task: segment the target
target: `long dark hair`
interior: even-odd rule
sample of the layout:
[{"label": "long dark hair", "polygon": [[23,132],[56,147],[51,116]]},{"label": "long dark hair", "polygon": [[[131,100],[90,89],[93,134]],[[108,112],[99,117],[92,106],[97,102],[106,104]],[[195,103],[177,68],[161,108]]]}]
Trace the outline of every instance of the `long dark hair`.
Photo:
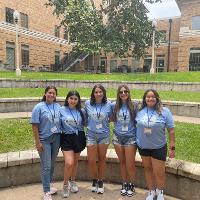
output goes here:
[{"label": "long dark hair", "polygon": [[102,102],[104,104],[107,102],[106,91],[104,87],[100,84],[96,84],[93,88],[91,94],[90,101],[90,105],[95,105],[96,102],[94,94],[95,93],[95,89],[97,88],[101,89],[103,93],[103,97]]},{"label": "long dark hair", "polygon": [[[47,86],[44,92],[45,95],[50,89],[54,89],[56,93],[56,97],[57,95],[57,88],[54,86]],[[46,101],[46,97],[44,94],[41,101]],[[54,102],[56,102],[56,98],[55,97]]]},{"label": "long dark hair", "polygon": [[127,105],[128,108],[130,113],[131,119],[132,120],[134,120],[136,114],[135,111],[134,106],[131,100],[130,90],[129,89],[127,85],[120,85],[117,90],[117,95],[116,104],[114,110],[114,121],[118,120],[117,119],[117,114],[122,106],[122,101],[120,97],[120,92],[121,88],[125,88],[128,92]]},{"label": "long dark hair", "polygon": [[69,97],[74,96],[78,97],[78,102],[76,106],[76,108],[80,113],[82,120],[82,124],[84,124],[84,119],[85,121],[83,113],[81,109],[81,100],[79,92],[75,90],[70,90],[72,91],[69,91],[66,97],[64,104],[64,106],[67,106],[65,107],[69,106],[69,105],[68,101]]},{"label": "long dark hair", "polygon": [[153,92],[155,96],[156,100],[156,104],[155,104],[154,108],[158,114],[161,114],[163,107],[161,100],[157,91],[153,89],[149,89],[147,90],[146,90],[143,96],[142,103],[140,110],[141,110],[145,107],[147,107],[146,98],[146,97],[149,92]]}]

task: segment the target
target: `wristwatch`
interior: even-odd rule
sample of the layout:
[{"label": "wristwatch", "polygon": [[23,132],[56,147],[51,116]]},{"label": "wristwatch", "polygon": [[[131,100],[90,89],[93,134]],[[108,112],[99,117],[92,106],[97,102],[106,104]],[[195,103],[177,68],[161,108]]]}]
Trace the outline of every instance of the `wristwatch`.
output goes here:
[{"label": "wristwatch", "polygon": [[175,146],[171,146],[170,148],[171,150],[175,150]]}]

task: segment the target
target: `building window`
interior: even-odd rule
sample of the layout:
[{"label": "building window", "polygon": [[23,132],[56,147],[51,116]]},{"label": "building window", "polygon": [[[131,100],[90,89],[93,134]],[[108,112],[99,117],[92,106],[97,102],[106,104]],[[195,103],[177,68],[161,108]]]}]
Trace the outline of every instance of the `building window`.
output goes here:
[{"label": "building window", "polygon": [[21,26],[25,28],[28,28],[28,15],[23,13],[20,13]]},{"label": "building window", "polygon": [[55,51],[55,62],[54,71],[59,71],[60,67],[60,52],[59,51]]},{"label": "building window", "polygon": [[10,42],[6,42],[6,67],[10,69],[15,69],[15,43]]},{"label": "building window", "polygon": [[158,55],[156,58],[156,72],[164,72],[165,65],[164,58],[165,60],[165,56],[163,55]]},{"label": "building window", "polygon": [[166,30],[161,30],[160,32],[159,30],[160,37],[160,41],[158,42],[162,43],[165,43],[166,41]]},{"label": "building window", "polygon": [[6,6],[6,22],[14,24],[14,20],[13,16],[14,10],[10,8],[7,8]]},{"label": "building window", "polygon": [[200,16],[193,16],[192,19],[192,30],[200,30]]},{"label": "building window", "polygon": [[22,45],[21,47],[21,51],[22,65],[27,66],[29,65],[29,46],[27,45]]},{"label": "building window", "polygon": [[54,34],[56,37],[60,37],[60,27],[56,25],[55,24],[54,30]]},{"label": "building window", "polygon": [[68,40],[68,28],[66,26],[64,29],[64,33],[63,38],[66,40]]},{"label": "building window", "polygon": [[200,47],[198,48],[191,48],[190,51],[189,68],[189,71],[200,71]]}]

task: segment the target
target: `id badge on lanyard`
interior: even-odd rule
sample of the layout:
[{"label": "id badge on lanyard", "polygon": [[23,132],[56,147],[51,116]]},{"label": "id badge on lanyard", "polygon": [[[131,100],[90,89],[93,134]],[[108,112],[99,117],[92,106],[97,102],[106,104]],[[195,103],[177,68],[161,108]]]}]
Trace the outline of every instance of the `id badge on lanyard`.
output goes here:
[{"label": "id badge on lanyard", "polygon": [[101,123],[97,123],[99,124],[96,124],[96,129],[101,129],[103,127]]},{"label": "id badge on lanyard", "polygon": [[144,132],[147,136],[148,135],[152,134],[152,132],[151,128],[146,127],[144,128]]},{"label": "id badge on lanyard", "polygon": [[124,123],[122,127],[122,131],[125,132],[129,131],[128,130],[128,124]]},{"label": "id badge on lanyard", "polygon": [[57,131],[57,127],[55,126],[51,128],[51,132],[54,133]]}]

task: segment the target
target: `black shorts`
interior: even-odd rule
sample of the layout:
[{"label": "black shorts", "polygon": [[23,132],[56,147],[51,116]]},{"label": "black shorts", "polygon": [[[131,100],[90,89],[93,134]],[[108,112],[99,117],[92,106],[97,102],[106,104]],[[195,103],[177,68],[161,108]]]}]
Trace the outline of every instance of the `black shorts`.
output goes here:
[{"label": "black shorts", "polygon": [[139,147],[138,146],[139,154],[142,156],[148,156],[158,160],[166,161],[167,151],[167,143],[164,147],[157,149],[142,149]]},{"label": "black shorts", "polygon": [[75,134],[61,134],[61,138],[60,142],[61,150],[64,151],[74,151],[75,153],[79,153],[85,149],[86,145],[86,139],[84,131],[80,131],[79,130],[78,135],[74,133]]}]

